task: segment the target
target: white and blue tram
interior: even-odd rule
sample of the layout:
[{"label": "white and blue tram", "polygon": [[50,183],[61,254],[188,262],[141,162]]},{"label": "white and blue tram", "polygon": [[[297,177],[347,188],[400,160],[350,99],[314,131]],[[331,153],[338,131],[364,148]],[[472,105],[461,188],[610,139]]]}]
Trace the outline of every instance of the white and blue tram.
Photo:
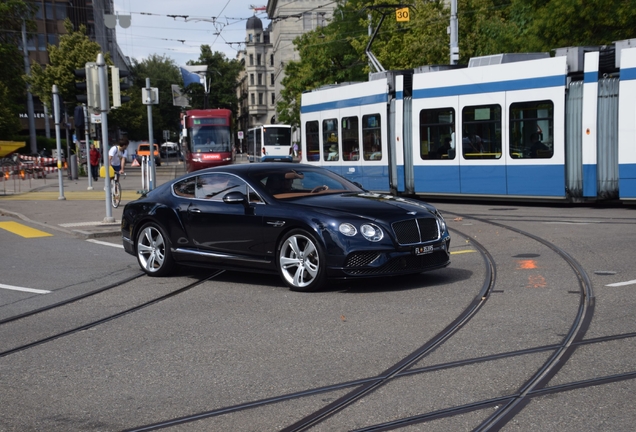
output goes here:
[{"label": "white and blue tram", "polygon": [[581,202],[612,199],[636,200],[636,38],[601,47],[573,47],[557,49],[553,58],[547,53],[503,54],[472,59],[467,67],[437,66],[371,74],[369,82],[327,86],[302,94],[301,115],[302,160],[306,163],[321,165],[363,185],[367,190],[437,197],[502,198]]}]

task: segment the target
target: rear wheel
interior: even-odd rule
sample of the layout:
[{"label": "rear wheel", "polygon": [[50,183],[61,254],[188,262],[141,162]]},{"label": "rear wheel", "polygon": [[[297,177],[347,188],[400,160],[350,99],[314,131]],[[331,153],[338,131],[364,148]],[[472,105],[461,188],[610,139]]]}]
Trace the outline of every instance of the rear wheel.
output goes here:
[{"label": "rear wheel", "polygon": [[174,263],[167,238],[162,229],[154,223],[150,223],[143,226],[137,236],[136,247],[138,263],[144,272],[151,276],[165,276],[172,272],[174,268]]},{"label": "rear wheel", "polygon": [[310,292],[320,289],[323,285],[325,281],[325,268],[326,262],[325,255],[319,243],[314,236],[303,230],[292,230],[283,239],[279,245],[277,255],[277,265],[279,273],[284,282],[294,291]]}]

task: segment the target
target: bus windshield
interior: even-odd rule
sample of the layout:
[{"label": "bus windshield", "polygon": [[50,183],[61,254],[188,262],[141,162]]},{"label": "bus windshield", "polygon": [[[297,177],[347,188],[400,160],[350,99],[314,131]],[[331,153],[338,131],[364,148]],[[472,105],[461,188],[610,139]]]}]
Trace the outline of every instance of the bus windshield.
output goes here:
[{"label": "bus windshield", "polygon": [[264,146],[280,146],[282,145],[287,146],[291,146],[291,128],[287,127],[287,128],[274,127],[270,126],[271,127],[263,128],[264,136]]},{"label": "bus windshield", "polygon": [[192,152],[202,153],[207,152],[231,152],[232,150],[230,136],[231,136],[229,126],[202,126],[200,127],[194,127],[190,128],[190,135],[192,138]]}]

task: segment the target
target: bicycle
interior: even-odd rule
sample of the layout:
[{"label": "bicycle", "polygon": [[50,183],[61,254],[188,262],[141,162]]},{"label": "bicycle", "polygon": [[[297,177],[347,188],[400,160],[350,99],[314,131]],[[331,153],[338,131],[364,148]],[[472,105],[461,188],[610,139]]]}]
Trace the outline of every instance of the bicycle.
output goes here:
[{"label": "bicycle", "polygon": [[[121,186],[119,180],[120,173],[115,173],[111,180],[111,202],[113,207],[116,208],[120,205],[121,199]],[[126,173],[121,174],[126,178]]]}]

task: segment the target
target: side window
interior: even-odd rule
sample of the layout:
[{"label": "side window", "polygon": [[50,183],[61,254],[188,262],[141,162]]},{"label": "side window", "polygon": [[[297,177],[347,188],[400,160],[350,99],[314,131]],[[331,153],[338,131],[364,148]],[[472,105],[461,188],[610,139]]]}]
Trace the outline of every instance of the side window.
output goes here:
[{"label": "side window", "polygon": [[310,121],[305,123],[306,145],[306,152],[305,152],[308,161],[318,161],[320,158],[319,128],[319,121]]},{"label": "side window", "polygon": [[462,153],[465,159],[500,159],[502,154],[501,119],[501,105],[485,105],[483,106],[468,106],[463,108],[462,113]]},{"label": "side window", "polygon": [[346,117],[342,118],[342,142],[343,160],[348,161],[354,161],[359,159],[359,123],[357,115],[352,117]]},{"label": "side window", "polygon": [[455,124],[455,110],[452,108],[443,108],[439,109],[426,109],[421,111],[419,116],[420,126],[420,156],[422,160],[435,159],[454,159],[456,154],[454,138]]},{"label": "side window", "polygon": [[195,193],[196,177],[190,177],[173,184],[173,192],[178,196],[186,198],[195,198]]},{"label": "side window", "polygon": [[553,154],[554,137],[553,136],[553,105],[552,101],[547,100],[545,101],[514,103],[510,105],[510,156],[513,158],[551,158]]},{"label": "side window", "polygon": [[195,198],[216,201],[222,201],[224,195],[229,192],[233,191],[237,191],[247,194],[247,185],[240,179],[231,175],[220,173],[212,173],[198,176],[195,194]]},{"label": "side window", "polygon": [[323,131],[323,157],[325,161],[339,161],[339,144],[338,123],[337,119],[328,119],[323,121],[322,125]]},{"label": "side window", "polygon": [[366,115],[362,117],[363,149],[363,154],[364,160],[378,160],[382,159],[381,123],[381,118],[380,114],[374,114],[372,115]]}]

